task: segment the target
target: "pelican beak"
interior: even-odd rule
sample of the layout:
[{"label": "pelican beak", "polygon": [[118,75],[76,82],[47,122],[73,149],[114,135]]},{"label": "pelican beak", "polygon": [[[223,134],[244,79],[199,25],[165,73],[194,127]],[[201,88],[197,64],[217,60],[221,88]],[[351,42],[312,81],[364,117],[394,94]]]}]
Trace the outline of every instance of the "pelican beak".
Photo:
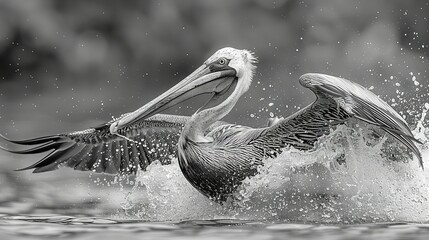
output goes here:
[{"label": "pelican beak", "polygon": [[119,130],[139,120],[148,118],[154,115],[193,97],[203,94],[210,93],[222,93],[231,86],[236,78],[236,71],[232,68],[228,66],[222,69],[213,69],[210,65],[204,64],[187,77],[171,88],[139,109],[126,115],[114,122],[110,126],[110,133],[115,134]]}]

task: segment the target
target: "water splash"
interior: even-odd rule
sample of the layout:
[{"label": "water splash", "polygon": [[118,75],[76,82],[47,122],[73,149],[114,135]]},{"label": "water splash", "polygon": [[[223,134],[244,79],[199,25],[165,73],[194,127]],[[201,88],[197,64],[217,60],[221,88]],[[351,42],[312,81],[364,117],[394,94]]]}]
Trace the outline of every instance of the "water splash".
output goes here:
[{"label": "water splash", "polygon": [[[126,200],[124,206],[129,215],[151,221],[197,219],[232,218],[283,221],[340,222],[408,221],[427,221],[429,217],[429,173],[420,169],[416,158],[402,146],[375,127],[351,120],[347,125],[339,127],[330,134],[319,141],[317,150],[312,152],[303,152],[293,149],[286,149],[277,159],[266,159],[264,166],[260,167],[258,175],[245,180],[234,196],[222,205],[210,201],[190,185],[181,173],[177,160],[174,158],[171,165],[152,164],[147,171],[138,173],[134,187],[129,194],[146,188],[147,198],[139,202]],[[424,143],[421,147],[424,162],[429,163],[428,134],[424,121],[429,108],[427,103],[413,134]]]}]

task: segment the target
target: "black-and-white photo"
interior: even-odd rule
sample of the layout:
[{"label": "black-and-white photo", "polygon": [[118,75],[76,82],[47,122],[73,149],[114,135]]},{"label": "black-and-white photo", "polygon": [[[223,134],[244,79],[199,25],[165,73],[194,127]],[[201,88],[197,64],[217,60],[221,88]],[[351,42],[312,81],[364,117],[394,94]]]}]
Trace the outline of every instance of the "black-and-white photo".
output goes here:
[{"label": "black-and-white photo", "polygon": [[429,2],[420,0],[355,1],[351,0],[200,0],[135,0],[125,1],[103,0],[0,0],[0,239],[245,239],[426,239],[429,235],[429,63]]}]

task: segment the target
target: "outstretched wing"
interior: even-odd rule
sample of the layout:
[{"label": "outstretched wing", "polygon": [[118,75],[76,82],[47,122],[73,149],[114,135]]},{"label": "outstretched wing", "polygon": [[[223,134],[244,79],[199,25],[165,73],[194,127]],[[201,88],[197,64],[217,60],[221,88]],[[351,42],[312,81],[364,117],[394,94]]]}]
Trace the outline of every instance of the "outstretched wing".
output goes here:
[{"label": "outstretched wing", "polygon": [[13,153],[24,154],[33,154],[47,152],[51,152],[37,163],[19,170],[35,169],[34,172],[42,172],[51,171],[59,168],[59,166],[65,166],[84,171],[104,172],[112,174],[131,174],[136,172],[138,168],[145,170],[148,165],[153,161],[158,160],[163,164],[169,164],[172,157],[176,157],[176,145],[182,129],[189,117],[159,114],[150,118],[134,123],[128,127],[119,131],[117,135],[112,135],[109,130],[110,122],[95,128],[65,134],[61,134],[38,138],[20,141],[14,141],[7,139],[2,136],[6,141],[20,145],[38,145],[27,150],[15,151],[3,148],[5,150]]},{"label": "outstretched wing", "polygon": [[265,152],[271,153],[275,153],[281,148],[289,145],[301,150],[307,150],[312,149],[318,138],[325,134],[329,134],[331,127],[345,122],[350,118],[356,118],[368,123],[378,126],[394,137],[408,148],[418,157],[420,166],[423,168],[421,153],[414,143],[419,141],[415,139],[410,129],[407,124],[397,112],[386,103],[370,91],[359,85],[348,80],[327,75],[321,74],[304,74],[299,80],[302,86],[306,87],[313,91],[318,99],[312,104],[272,126],[264,130],[258,137],[253,140],[253,143],[263,148]]}]

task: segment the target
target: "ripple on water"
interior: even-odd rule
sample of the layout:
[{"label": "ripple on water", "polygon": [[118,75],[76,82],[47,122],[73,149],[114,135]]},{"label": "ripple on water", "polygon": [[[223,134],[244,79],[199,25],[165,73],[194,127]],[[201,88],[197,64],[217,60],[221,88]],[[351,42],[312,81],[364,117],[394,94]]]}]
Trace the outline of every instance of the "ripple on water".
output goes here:
[{"label": "ripple on water", "polygon": [[[133,239],[149,238],[154,239],[160,238],[177,239],[188,239],[189,237],[205,239],[245,238],[250,240],[255,239],[270,239],[274,237],[289,238],[316,238],[321,239],[344,238],[353,239],[359,236],[368,239],[380,239],[380,235],[388,239],[400,239],[406,237],[418,236],[422,238],[429,235],[429,229],[428,224],[394,223],[347,225],[333,225],[286,223],[271,223],[256,221],[233,219],[205,220],[174,222],[143,222],[139,220],[118,220],[109,218],[83,217],[76,217],[56,215],[39,217],[21,215],[19,216],[6,216],[0,217],[0,237],[5,236],[1,239],[20,239],[24,237],[65,237],[69,239],[102,239],[106,240],[122,238]],[[80,221],[80,225],[73,225]]]}]

